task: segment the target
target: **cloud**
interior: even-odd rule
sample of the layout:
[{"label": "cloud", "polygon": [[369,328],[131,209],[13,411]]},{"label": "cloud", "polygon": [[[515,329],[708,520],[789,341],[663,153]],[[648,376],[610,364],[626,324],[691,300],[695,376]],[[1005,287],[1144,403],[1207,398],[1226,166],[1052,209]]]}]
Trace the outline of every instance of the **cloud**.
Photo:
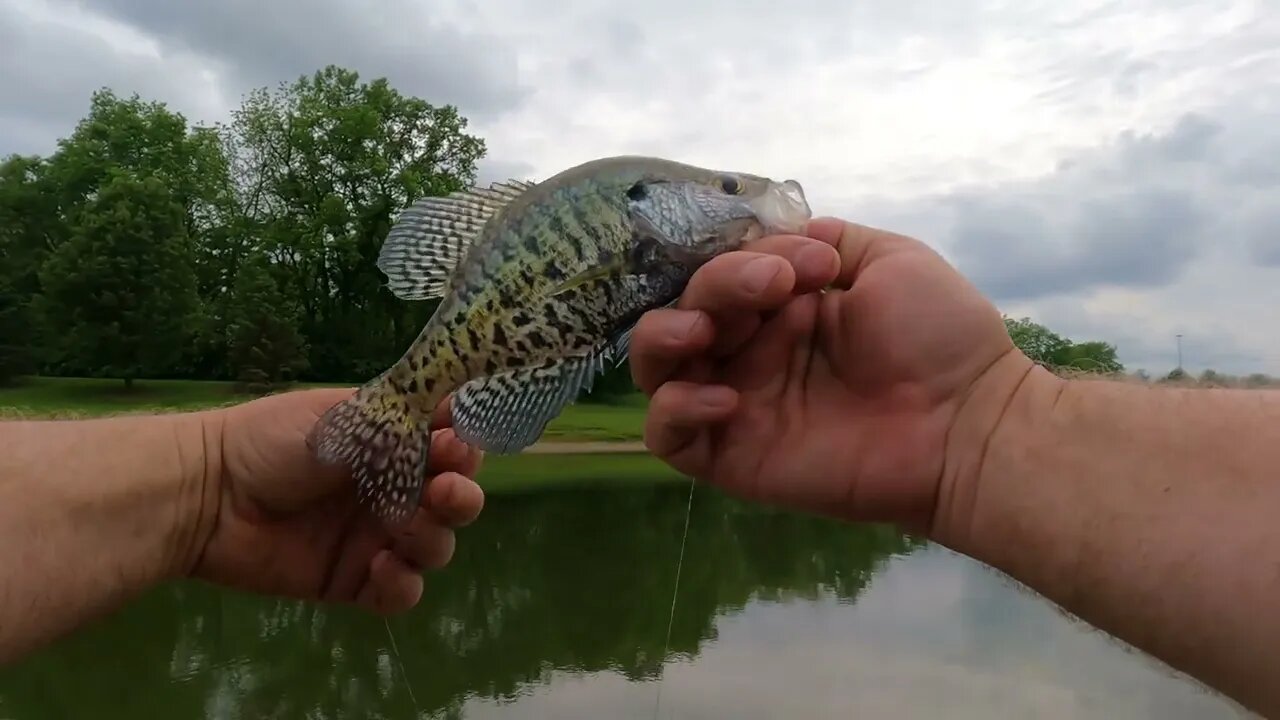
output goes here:
[{"label": "cloud", "polygon": [[1280,137],[1266,129],[1271,119],[1280,116],[1280,102],[1262,103],[1231,102],[1224,107],[1184,114],[1162,130],[1143,133],[1124,131],[1113,140],[1063,157],[1056,169],[1041,176],[959,188],[943,193],[873,205],[872,217],[930,241],[986,293],[1012,314],[1031,316],[1076,339],[1104,339],[1117,345],[1124,362],[1162,372],[1177,366],[1176,335],[1184,334],[1184,364],[1193,371],[1208,368],[1240,373],[1280,370],[1280,342],[1267,319],[1280,304],[1280,175],[1266,158],[1280,157]]},{"label": "cloud", "polygon": [[230,83],[239,87],[278,84],[330,64],[339,64],[368,76],[385,76],[402,91],[463,106],[472,117],[483,117],[515,108],[523,94],[517,84],[514,51],[493,34],[455,21],[436,4],[405,0],[385,0],[372,4],[335,0],[235,0],[187,2],[164,0],[96,0],[79,6],[127,24],[152,37],[162,50],[198,53],[217,61],[230,71]]},{"label": "cloud", "polygon": [[1020,300],[1100,287],[1162,287],[1177,280],[1188,265],[1234,234],[1265,236],[1268,230],[1280,230],[1279,216],[1259,212],[1246,227],[1232,226],[1231,199],[1246,193],[1266,193],[1275,204],[1280,204],[1280,182],[1238,173],[1221,123],[1195,113],[1181,117],[1167,132],[1141,135],[1125,131],[1117,140],[1066,159],[1057,170],[1039,178],[961,189],[920,203],[935,205],[920,211],[945,214],[952,226],[946,244],[958,267],[997,300]]},{"label": "cloud", "polygon": [[68,135],[78,120],[88,111],[91,93],[106,86],[123,96],[136,92],[145,97],[161,99],[194,118],[222,113],[222,85],[207,73],[203,59],[184,53],[161,54],[147,39],[126,26],[103,21],[78,12],[57,12],[45,5],[0,1],[0,68],[0,94],[9,100],[0,111],[0,154],[50,152],[55,138]]},{"label": "cloud", "polygon": [[90,91],[104,85],[168,102],[196,121],[221,120],[252,87],[277,84],[331,63],[353,67],[365,77],[384,75],[405,93],[458,105],[491,150],[479,168],[481,179],[542,178],[586,159],[617,153],[642,153],[799,179],[817,211],[884,225],[931,242],[1002,305],[1119,345],[1125,361],[1172,368],[1172,334],[1204,339],[1203,358],[1227,357],[1235,369],[1280,372],[1280,339],[1268,332],[1280,260],[1280,141],[1274,131],[1280,103],[1280,21],[1256,0],[1027,0],[1023,3],[805,0],[798,3],[654,0],[640,8],[587,0],[549,10],[543,4],[472,0],[276,3],[134,0],[0,0],[0,88],[11,101],[0,113],[0,152],[48,152],[86,110]]}]

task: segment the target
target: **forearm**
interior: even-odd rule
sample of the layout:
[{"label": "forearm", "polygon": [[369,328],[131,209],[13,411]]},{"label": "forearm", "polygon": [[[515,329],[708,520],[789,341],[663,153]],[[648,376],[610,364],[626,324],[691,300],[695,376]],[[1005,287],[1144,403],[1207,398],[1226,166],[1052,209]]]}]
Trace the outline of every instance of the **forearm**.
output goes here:
[{"label": "forearm", "polygon": [[942,541],[1011,575],[1079,617],[1260,711],[1280,715],[1280,569],[1280,393],[1150,387],[1116,382],[1063,381],[1038,368],[1017,385],[984,451],[974,450],[975,471],[968,491],[956,491],[949,500],[952,519]]},{"label": "forearm", "polygon": [[206,501],[206,439],[198,414],[66,422],[0,422],[0,556],[0,662],[9,662],[22,654],[112,610],[154,584],[189,567],[202,532],[200,505]]}]

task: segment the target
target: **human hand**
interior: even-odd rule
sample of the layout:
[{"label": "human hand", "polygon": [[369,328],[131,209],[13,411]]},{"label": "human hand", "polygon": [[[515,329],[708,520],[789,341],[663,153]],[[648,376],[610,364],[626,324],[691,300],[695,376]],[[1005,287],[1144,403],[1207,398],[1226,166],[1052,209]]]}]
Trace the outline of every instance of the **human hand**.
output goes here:
[{"label": "human hand", "polygon": [[326,409],[350,395],[350,390],[325,389],[286,393],[211,412],[208,416],[206,434],[219,446],[207,473],[216,486],[205,496],[214,500],[207,512],[208,541],[191,574],[216,583],[262,593],[356,604],[382,614],[400,613],[416,605],[423,591],[422,571],[441,568],[451,559],[455,543],[453,529],[471,523],[484,505],[482,489],[470,479],[479,469],[481,455],[454,436],[446,402],[434,413],[429,469],[432,475],[425,490],[422,506],[404,528],[391,533],[359,505],[348,472],[316,461],[306,444],[307,432]]},{"label": "human hand", "polygon": [[678,470],[745,498],[853,520],[895,522],[914,530],[931,531],[939,496],[955,475],[977,470],[984,432],[992,430],[1001,404],[1030,364],[1012,344],[998,310],[930,248],[910,238],[827,218],[812,221],[803,236],[774,236],[761,239],[745,250],[718,256],[698,270],[675,308],[646,313],[633,334],[631,358],[634,380],[652,398],[644,438],[650,450]]}]

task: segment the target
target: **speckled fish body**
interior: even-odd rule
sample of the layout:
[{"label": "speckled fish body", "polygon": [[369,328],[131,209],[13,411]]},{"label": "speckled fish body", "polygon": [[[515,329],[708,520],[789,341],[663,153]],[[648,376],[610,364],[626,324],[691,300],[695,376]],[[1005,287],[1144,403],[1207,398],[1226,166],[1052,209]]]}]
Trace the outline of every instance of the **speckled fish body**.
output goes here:
[{"label": "speckled fish body", "polygon": [[800,230],[811,214],[799,185],[743,173],[716,171],[656,158],[623,156],[598,160],[574,167],[537,184],[513,181],[420,200],[405,209],[385,240],[378,264],[394,294],[403,299],[441,299],[435,314],[399,361],[321,418],[309,438],[320,460],[350,465],[361,500],[386,522],[405,521],[418,504],[425,475],[432,409],[452,394],[453,427],[461,440],[489,452],[514,453],[535,442],[549,422],[592,383],[608,362],[626,358],[631,330],[644,312],[675,302],[700,263],[769,232]]}]

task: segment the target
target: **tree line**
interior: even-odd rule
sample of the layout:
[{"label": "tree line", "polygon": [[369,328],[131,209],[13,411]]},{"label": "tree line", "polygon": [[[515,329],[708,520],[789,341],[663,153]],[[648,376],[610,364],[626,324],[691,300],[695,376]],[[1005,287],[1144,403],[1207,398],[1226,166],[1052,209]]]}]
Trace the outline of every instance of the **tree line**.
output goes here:
[{"label": "tree line", "polygon": [[[393,297],[374,261],[397,212],[420,196],[445,194],[471,184],[486,147],[456,108],[401,94],[383,78],[365,82],[355,72],[332,65],[291,82],[249,93],[227,123],[194,124],[164,104],[103,89],[91,95],[88,113],[47,157],[11,155],[0,164],[0,383],[27,374],[118,378],[128,386],[140,378],[223,379],[265,389],[293,380],[356,383],[375,375],[398,358],[433,312],[436,301],[406,302]],[[1072,343],[1025,319],[1007,321],[1015,341],[1038,360],[1098,372],[1121,372],[1114,347],[1100,342]],[[632,390],[625,364],[597,383],[597,395]]]},{"label": "tree line", "polygon": [[249,94],[227,124],[195,125],[161,103],[101,90],[92,95],[88,113],[49,157],[11,156],[0,167],[0,257],[0,374],[36,373],[133,379],[147,377],[230,379],[269,383],[291,378],[356,382],[377,373],[398,357],[432,311],[432,303],[405,303],[390,296],[373,261],[396,212],[419,196],[446,194],[470,184],[486,147],[455,108],[400,94],[383,79],[363,83],[355,72],[332,66],[271,91],[264,87]]}]

